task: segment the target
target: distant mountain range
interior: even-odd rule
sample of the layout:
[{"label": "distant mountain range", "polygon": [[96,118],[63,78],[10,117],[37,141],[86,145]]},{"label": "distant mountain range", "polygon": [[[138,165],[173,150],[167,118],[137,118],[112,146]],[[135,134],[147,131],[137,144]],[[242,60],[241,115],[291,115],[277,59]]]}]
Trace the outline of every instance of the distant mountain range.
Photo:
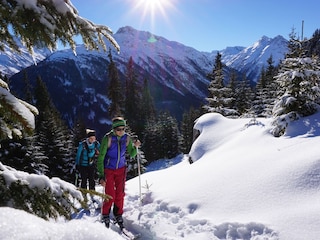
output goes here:
[{"label": "distant mountain range", "polygon": [[[107,69],[109,62],[108,53],[95,51],[87,51],[83,45],[78,45],[76,50],[77,56],[69,49],[62,50],[50,53],[46,50],[36,51],[37,60],[42,60],[35,65],[30,55],[23,51],[19,58],[8,51],[0,54],[0,71],[10,76],[11,89],[23,98],[23,69],[27,74],[29,79],[33,84],[39,75],[46,84],[53,100],[62,115],[71,126],[76,116],[86,118],[88,126],[98,129],[105,129],[111,117],[106,113],[110,101],[107,97],[108,75]],[[135,65],[135,71],[139,80],[142,84],[144,78],[148,78],[151,93],[158,109],[168,109],[177,119],[181,119],[182,113],[192,106],[197,107],[204,103],[209,82],[206,75],[212,71],[217,51],[207,52],[200,52],[195,49],[153,34],[149,32],[135,30],[131,27],[122,27],[113,35],[121,48],[121,53],[112,52],[113,59],[119,71],[120,78],[124,81],[129,57],[133,58]],[[225,70],[226,80],[231,69],[236,70],[240,76],[245,73],[252,82],[257,82],[262,66],[267,66],[266,61],[272,55],[275,66],[282,59],[287,51],[287,40],[280,36],[273,38],[263,37],[250,47],[229,47],[218,52],[222,53],[222,60],[226,66]],[[25,68],[29,63],[30,67]]]}]

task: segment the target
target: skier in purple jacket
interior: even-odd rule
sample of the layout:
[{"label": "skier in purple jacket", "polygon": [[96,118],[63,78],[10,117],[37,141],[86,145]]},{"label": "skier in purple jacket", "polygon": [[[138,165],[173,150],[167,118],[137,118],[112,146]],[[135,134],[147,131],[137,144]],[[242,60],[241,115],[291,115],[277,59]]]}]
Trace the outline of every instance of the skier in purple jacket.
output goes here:
[{"label": "skier in purple jacket", "polygon": [[133,141],[130,136],[125,132],[126,122],[122,117],[117,117],[113,119],[112,126],[112,131],[106,134],[101,141],[100,149],[100,153],[98,157],[97,165],[99,176],[99,181],[105,188],[105,193],[113,198],[112,199],[104,201],[102,209],[102,220],[109,229],[110,221],[110,212],[113,204],[113,215],[120,228],[123,229],[123,217],[122,219],[125,192],[126,170],[126,151],[131,157],[135,157],[137,153],[137,148],[141,144],[139,140]]}]

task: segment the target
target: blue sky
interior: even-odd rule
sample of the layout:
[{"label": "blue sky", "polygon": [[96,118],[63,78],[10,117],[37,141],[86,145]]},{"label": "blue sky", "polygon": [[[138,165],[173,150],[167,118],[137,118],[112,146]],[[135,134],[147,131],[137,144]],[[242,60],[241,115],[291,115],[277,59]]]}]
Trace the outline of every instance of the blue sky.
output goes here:
[{"label": "blue sky", "polygon": [[211,52],[213,50],[221,50],[230,46],[250,46],[264,35],[271,38],[280,35],[288,39],[289,34],[294,27],[296,32],[301,38],[302,32],[302,21],[304,22],[303,27],[303,37],[310,38],[316,29],[320,29],[320,0],[314,0],[297,1],[287,0],[270,0],[266,1],[260,0],[92,0],[88,1],[80,0],[71,0],[74,6],[79,10],[79,14],[95,23],[109,26],[115,32],[121,27],[130,26],[138,30],[148,31],[158,36],[161,36],[172,41],[176,41],[201,51]]}]

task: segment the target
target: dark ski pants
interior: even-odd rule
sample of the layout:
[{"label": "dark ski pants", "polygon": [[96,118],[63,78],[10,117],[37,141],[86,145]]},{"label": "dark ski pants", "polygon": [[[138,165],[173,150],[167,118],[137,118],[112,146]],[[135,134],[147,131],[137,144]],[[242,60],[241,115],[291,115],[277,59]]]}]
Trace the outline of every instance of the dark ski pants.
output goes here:
[{"label": "dark ski pants", "polygon": [[87,189],[87,183],[89,180],[89,189],[91,190],[95,190],[95,166],[93,165],[89,166],[80,166],[79,173],[80,171],[81,179],[81,188]]},{"label": "dark ski pants", "polygon": [[105,215],[109,215],[111,210],[112,204],[114,204],[113,208],[113,212],[114,216],[122,215],[123,213],[125,191],[126,171],[126,167],[122,167],[124,168],[116,169],[105,169],[104,172],[106,177],[106,181],[105,192],[106,194],[111,196],[113,198],[107,201],[104,201],[103,205],[102,214]]}]

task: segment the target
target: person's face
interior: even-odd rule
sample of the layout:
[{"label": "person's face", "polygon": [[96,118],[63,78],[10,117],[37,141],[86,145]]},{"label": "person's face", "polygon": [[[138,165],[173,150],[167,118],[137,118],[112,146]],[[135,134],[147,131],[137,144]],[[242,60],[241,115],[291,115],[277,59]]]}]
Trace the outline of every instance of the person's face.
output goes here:
[{"label": "person's face", "polygon": [[96,137],[94,136],[90,136],[88,139],[89,142],[92,143],[96,140]]},{"label": "person's face", "polygon": [[121,126],[122,127],[118,127],[114,129],[115,134],[118,136],[123,136],[124,134],[125,127]]}]

